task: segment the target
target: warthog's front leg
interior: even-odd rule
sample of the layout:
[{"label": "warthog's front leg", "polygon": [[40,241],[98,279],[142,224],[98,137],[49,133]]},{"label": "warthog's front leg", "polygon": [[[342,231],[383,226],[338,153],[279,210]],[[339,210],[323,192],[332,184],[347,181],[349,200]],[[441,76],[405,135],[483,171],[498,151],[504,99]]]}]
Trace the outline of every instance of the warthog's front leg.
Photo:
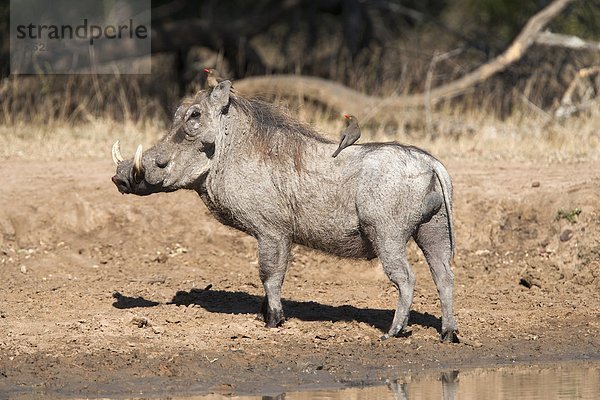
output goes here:
[{"label": "warthog's front leg", "polygon": [[291,242],[289,238],[285,237],[258,237],[259,272],[266,294],[261,311],[267,326],[271,328],[276,327],[282,324],[284,320],[284,316],[282,307],[280,294],[289,261]]}]

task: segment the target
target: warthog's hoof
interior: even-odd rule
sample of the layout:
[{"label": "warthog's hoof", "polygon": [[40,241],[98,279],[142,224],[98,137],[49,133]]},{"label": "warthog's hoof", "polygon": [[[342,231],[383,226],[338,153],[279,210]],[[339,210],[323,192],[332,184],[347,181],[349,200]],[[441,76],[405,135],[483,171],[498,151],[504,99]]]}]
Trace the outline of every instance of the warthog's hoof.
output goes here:
[{"label": "warthog's hoof", "polygon": [[403,329],[402,330],[395,334],[393,334],[389,332],[381,336],[379,340],[384,341],[392,337],[404,338],[408,337],[412,335],[412,331]]},{"label": "warthog's hoof", "polygon": [[269,309],[267,301],[265,297],[261,306],[261,312],[257,315],[257,319],[265,322],[267,328],[273,328],[281,326],[285,320],[283,310],[275,310]]},{"label": "warthog's hoof", "polygon": [[269,310],[268,314],[269,315],[265,317],[266,327],[271,328],[275,328],[280,326],[284,323],[285,319],[283,312],[282,310],[277,311]]},{"label": "warthog's hoof", "polygon": [[453,343],[460,343],[457,330],[447,330],[442,332],[441,336],[441,340],[442,342]]}]

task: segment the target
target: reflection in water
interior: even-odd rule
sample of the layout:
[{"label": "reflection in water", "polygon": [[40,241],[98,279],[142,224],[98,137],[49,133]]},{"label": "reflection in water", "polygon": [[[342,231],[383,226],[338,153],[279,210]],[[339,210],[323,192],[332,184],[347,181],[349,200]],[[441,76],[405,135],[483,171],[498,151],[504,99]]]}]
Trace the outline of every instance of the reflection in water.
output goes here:
[{"label": "reflection in water", "polygon": [[[441,379],[440,377],[441,384],[442,400],[455,400],[457,391],[459,371],[447,371],[441,373]],[[409,396],[408,384],[400,381],[396,381],[388,384],[388,387],[393,394],[395,400],[410,400],[415,397]],[[427,384],[431,385],[430,380]]]},{"label": "reflection in water", "polygon": [[[233,397],[234,399],[319,400],[365,400],[378,399],[401,400],[439,399],[448,400],[494,399],[503,400],[513,399],[532,400],[553,400],[572,399],[591,400],[600,398],[600,363],[577,363],[549,367],[529,366],[514,366],[495,369],[474,369],[461,372],[449,371],[434,375],[422,375],[404,378],[391,382],[386,386],[378,386],[332,390],[319,390],[304,392],[289,392],[274,396],[249,396]],[[224,399],[224,397],[216,395],[201,396],[197,399]]]}]

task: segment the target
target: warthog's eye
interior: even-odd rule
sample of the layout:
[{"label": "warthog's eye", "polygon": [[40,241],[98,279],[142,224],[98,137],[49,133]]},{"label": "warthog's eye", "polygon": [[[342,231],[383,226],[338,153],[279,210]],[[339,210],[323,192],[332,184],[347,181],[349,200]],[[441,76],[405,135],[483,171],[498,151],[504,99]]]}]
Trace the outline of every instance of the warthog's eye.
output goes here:
[{"label": "warthog's eye", "polygon": [[192,105],[186,113],[183,126],[183,130],[187,139],[195,139],[200,132],[201,120],[200,122],[201,111],[198,105]]}]

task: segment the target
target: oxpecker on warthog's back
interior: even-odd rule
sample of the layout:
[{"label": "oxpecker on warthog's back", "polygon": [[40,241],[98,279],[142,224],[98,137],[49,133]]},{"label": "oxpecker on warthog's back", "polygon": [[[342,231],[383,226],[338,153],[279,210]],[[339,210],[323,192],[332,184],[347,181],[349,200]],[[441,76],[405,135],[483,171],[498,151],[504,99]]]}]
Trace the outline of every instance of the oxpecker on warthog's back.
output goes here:
[{"label": "oxpecker on warthog's back", "polygon": [[123,160],[117,145],[112,149],[118,172],[112,179],[120,192],[140,195],[184,189],[196,191],[216,218],[221,222],[254,236],[258,241],[259,272],[266,294],[262,309],[267,326],[276,327],[284,321],[280,294],[290,256],[290,247],[295,243],[344,257],[373,259],[378,256],[386,274],[399,291],[399,299],[392,324],[385,337],[398,335],[407,325],[415,283],[415,276],[406,258],[407,241],[412,237],[424,253],[439,293],[442,311],[442,340],[457,341],[457,327],[453,312],[453,277],[451,262],[454,249],[452,222],[452,183],[444,166],[431,155],[417,148],[393,143],[370,144],[349,146],[335,158],[331,157],[337,146],[273,105],[232,94],[230,81],[222,81],[211,90],[198,92],[195,97],[183,100],[175,113],[171,128],[161,140],[148,150],[139,149],[133,159]]}]

